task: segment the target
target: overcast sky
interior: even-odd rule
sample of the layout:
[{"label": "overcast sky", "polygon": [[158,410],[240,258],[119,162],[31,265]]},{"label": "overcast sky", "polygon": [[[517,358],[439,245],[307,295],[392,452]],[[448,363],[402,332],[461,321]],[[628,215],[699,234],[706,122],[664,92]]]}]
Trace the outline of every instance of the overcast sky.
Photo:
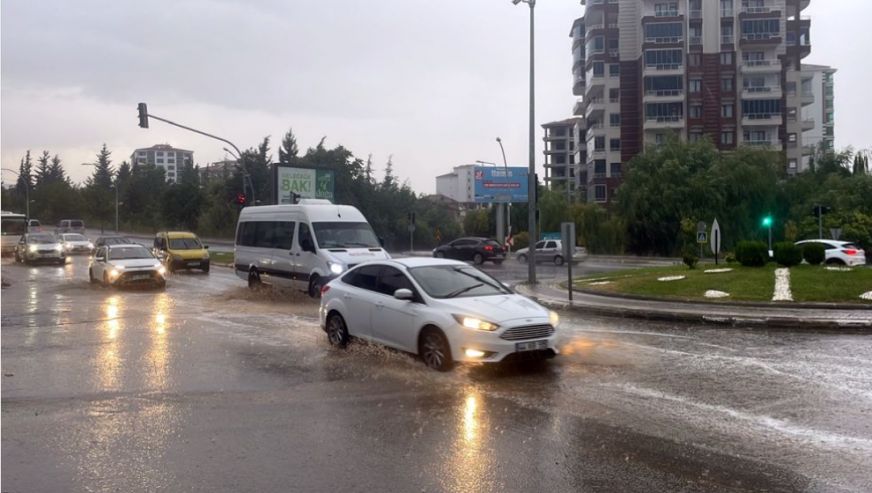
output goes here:
[{"label": "overcast sky", "polygon": [[[502,161],[495,137],[502,136],[510,164],[527,164],[528,7],[501,0],[155,0],[133,2],[110,0],[4,0],[0,9],[2,48],[2,166],[16,169],[25,149],[61,154],[69,174],[78,182],[91,171],[79,164],[92,161],[103,142],[109,146],[116,164],[128,158],[133,149],[164,143],[192,150],[199,165],[226,158],[220,143],[153,121],[150,130],[137,128],[136,102],[147,102],[152,113],[224,136],[246,149],[271,134],[276,147],[285,131],[292,126],[303,150],[325,136],[329,147],[340,143],[364,159],[371,153],[380,172],[391,154],[397,174],[420,192],[435,192],[435,177],[454,166],[479,160]],[[812,53],[804,62],[836,66],[836,146],[872,147],[872,62],[868,53],[872,46],[872,0],[814,0],[804,14],[812,17]],[[584,12],[577,0],[539,0],[536,9],[537,124],[569,117],[575,100],[571,93],[570,24]],[[541,165],[541,128],[537,128],[537,162]],[[15,176],[3,172],[4,182]]]}]

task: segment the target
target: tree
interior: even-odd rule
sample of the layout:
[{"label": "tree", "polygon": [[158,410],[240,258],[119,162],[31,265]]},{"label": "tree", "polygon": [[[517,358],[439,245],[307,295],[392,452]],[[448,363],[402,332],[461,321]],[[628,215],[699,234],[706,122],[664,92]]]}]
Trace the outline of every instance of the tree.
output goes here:
[{"label": "tree", "polygon": [[397,187],[397,182],[395,176],[394,178],[393,170],[392,155],[390,155],[386,164],[385,172],[383,181],[381,185],[382,189],[393,189]]},{"label": "tree", "polygon": [[367,159],[364,170],[364,174],[366,181],[370,184],[374,183],[373,178],[372,155],[370,152]]},{"label": "tree", "polygon": [[49,169],[49,180],[52,182],[64,182],[68,183],[68,178],[66,175],[59,155],[55,154],[51,161]]},{"label": "tree", "polygon": [[296,139],[291,127],[283,137],[281,146],[279,149],[279,163],[284,164],[292,164],[297,159],[299,151]]},{"label": "tree", "polygon": [[[272,203],[273,196],[271,167],[272,159],[270,152],[270,136],[266,136],[261,143],[256,146],[243,151],[242,156],[245,169],[250,177],[251,183],[254,187],[255,199],[263,204],[267,204]],[[234,171],[234,180],[240,187],[243,182],[243,169],[238,169]],[[241,192],[244,190],[237,190]]]},{"label": "tree", "polygon": [[111,166],[111,154],[105,142],[97,155],[93,173],[86,182],[83,195],[92,218],[100,223],[101,227],[114,221],[115,204],[114,199],[115,192],[113,188],[113,170]]},{"label": "tree", "polygon": [[25,155],[20,162],[19,172],[15,188],[17,194],[23,203],[24,197],[33,189],[32,168],[32,164],[30,150],[27,150]]},{"label": "tree", "polygon": [[41,156],[37,160],[37,166],[35,174],[35,185],[38,187],[50,180],[50,151],[44,150]]},{"label": "tree", "polygon": [[858,152],[854,157],[852,173],[856,175],[866,174],[868,169],[868,156],[862,153]]}]

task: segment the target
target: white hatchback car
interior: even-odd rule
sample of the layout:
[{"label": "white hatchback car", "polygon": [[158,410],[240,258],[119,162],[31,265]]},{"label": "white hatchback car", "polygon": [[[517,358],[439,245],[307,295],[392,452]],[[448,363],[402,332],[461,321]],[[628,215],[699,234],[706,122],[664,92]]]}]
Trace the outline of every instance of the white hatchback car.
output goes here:
[{"label": "white hatchback car", "polygon": [[525,353],[536,356],[551,357],[557,354],[555,331],[559,321],[558,315],[525,297],[518,295],[499,281],[474,267],[458,261],[428,258],[401,259],[369,262],[358,266],[324,286],[321,293],[320,322],[332,345],[344,347],[353,336],[419,355],[428,366],[441,371],[449,370],[456,361],[496,363],[515,353]]},{"label": "white hatchback car", "polygon": [[163,289],[166,285],[166,269],[148,248],[137,244],[124,244],[122,245],[105,245],[98,248],[89,267],[89,279],[91,283],[101,282],[108,286],[125,286],[150,285]]},{"label": "white hatchback car", "polygon": [[849,266],[866,265],[866,259],[865,252],[853,243],[842,241],[822,239],[815,239],[813,240],[805,240],[796,242],[797,246],[802,247],[809,244],[815,243],[823,245],[825,249],[825,264],[832,265],[842,265]]}]

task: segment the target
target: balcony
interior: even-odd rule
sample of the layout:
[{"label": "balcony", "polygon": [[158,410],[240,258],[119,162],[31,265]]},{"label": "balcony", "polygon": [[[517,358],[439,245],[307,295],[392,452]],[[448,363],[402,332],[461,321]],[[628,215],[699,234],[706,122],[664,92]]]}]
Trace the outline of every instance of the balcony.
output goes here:
[{"label": "balcony", "polygon": [[599,113],[604,112],[605,108],[605,104],[602,97],[597,97],[588,99],[588,104],[585,111],[585,117],[588,118]]},{"label": "balcony", "polygon": [[654,16],[659,18],[660,17],[677,17],[680,15],[678,10],[676,8],[675,10],[669,9],[663,9],[661,10],[655,11]]},{"label": "balcony", "polygon": [[683,101],[684,97],[684,89],[668,89],[666,90],[646,90],[644,94],[644,102],[666,102]]},{"label": "balcony", "polygon": [[781,37],[780,33],[774,32],[767,32],[763,33],[741,33],[741,41],[746,44],[769,43],[776,43],[780,41]]},{"label": "balcony", "polygon": [[721,38],[721,44],[734,44],[735,40],[734,36],[730,35],[722,35]]},{"label": "balcony", "polygon": [[749,6],[745,7],[742,7],[740,11],[741,14],[767,14],[771,13],[780,12],[779,10],[775,9],[770,6]]},{"label": "balcony", "polygon": [[762,73],[781,73],[781,62],[777,59],[765,59],[763,60],[744,60],[741,62],[740,69],[741,73],[745,74]]},{"label": "balcony", "polygon": [[774,85],[766,85],[764,86],[747,86],[743,88],[742,95],[743,99],[782,99],[782,90],[780,86]]},{"label": "balcony", "polygon": [[776,140],[771,140],[767,138],[765,139],[750,139],[744,141],[744,145],[749,146],[758,147],[782,148],[780,141]]},{"label": "balcony", "polygon": [[702,37],[700,36],[690,36],[689,39],[689,44],[692,45],[701,45],[702,43]]},{"label": "balcony", "polygon": [[806,119],[802,120],[802,130],[805,131],[809,131],[814,129],[815,128],[816,122],[813,118],[808,118],[810,119]]},{"label": "balcony", "polygon": [[680,115],[674,115],[670,116],[652,116],[646,117],[644,124],[644,129],[659,129],[680,128],[684,128],[684,117]]},{"label": "balcony", "polygon": [[748,113],[743,115],[742,120],[742,126],[779,126],[782,122],[782,114],[780,113]]},{"label": "balcony", "polygon": [[645,43],[656,44],[674,44],[679,43],[683,41],[683,36],[671,36],[669,37],[646,37],[644,40]]},{"label": "balcony", "polygon": [[584,109],[585,101],[582,99],[578,99],[574,105],[573,110],[573,115],[576,116],[580,116],[584,114]]},{"label": "balcony", "polygon": [[643,75],[646,76],[675,75],[682,75],[684,72],[684,66],[680,63],[665,63],[661,64],[645,65],[643,69]]},{"label": "balcony", "polygon": [[808,106],[815,103],[815,95],[811,92],[802,92],[800,96],[802,106]]},{"label": "balcony", "polygon": [[693,9],[689,10],[689,18],[692,19],[701,19],[702,17],[702,11],[699,9]]}]

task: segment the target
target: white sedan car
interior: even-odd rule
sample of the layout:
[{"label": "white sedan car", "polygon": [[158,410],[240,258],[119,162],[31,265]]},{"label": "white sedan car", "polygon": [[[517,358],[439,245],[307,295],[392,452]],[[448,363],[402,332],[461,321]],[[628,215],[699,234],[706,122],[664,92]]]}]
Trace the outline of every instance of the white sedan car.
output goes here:
[{"label": "white sedan car", "polygon": [[145,247],[135,244],[127,244],[123,245],[108,245],[99,247],[96,252],[89,267],[89,280],[93,283],[101,282],[105,285],[120,286],[152,285],[163,289],[166,284],[166,269],[154,255]]},{"label": "white sedan car", "polygon": [[75,233],[63,233],[59,235],[62,244],[66,254],[86,253],[88,254],[92,253],[94,249],[94,245],[88,238],[81,234]]},{"label": "white sedan car", "polygon": [[476,268],[459,261],[427,258],[409,258],[364,263],[358,266],[324,286],[321,293],[320,322],[333,346],[344,347],[353,336],[419,355],[429,367],[442,371],[450,369],[456,361],[496,363],[519,352],[548,358],[557,354],[555,330],[558,324],[557,314],[514,292],[502,283]]}]

